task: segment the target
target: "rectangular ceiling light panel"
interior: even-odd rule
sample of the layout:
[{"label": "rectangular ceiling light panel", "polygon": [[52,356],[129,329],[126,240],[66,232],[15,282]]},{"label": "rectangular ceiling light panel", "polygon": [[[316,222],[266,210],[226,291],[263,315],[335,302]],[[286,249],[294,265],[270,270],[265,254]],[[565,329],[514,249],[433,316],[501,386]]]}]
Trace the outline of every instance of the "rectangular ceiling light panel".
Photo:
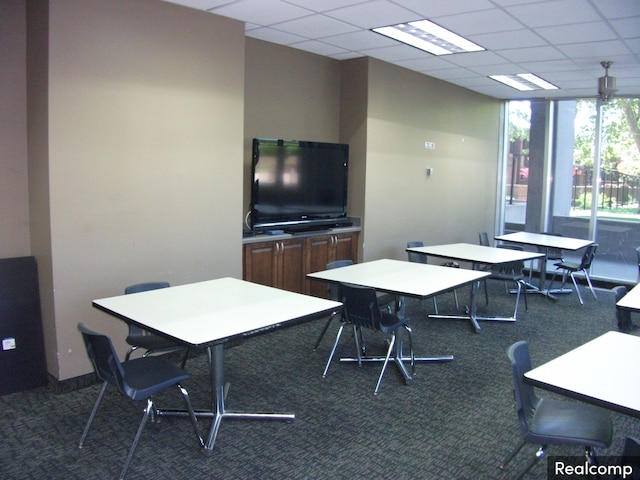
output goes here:
[{"label": "rectangular ceiling light panel", "polygon": [[542,89],[547,90],[559,89],[554,85],[533,74],[527,73],[526,74],[508,75],[491,75],[490,78],[516,89],[522,91],[538,90]]},{"label": "rectangular ceiling light panel", "polygon": [[445,55],[457,53],[484,51],[484,48],[466,39],[427,20],[416,21],[371,29],[375,32],[435,55]]}]

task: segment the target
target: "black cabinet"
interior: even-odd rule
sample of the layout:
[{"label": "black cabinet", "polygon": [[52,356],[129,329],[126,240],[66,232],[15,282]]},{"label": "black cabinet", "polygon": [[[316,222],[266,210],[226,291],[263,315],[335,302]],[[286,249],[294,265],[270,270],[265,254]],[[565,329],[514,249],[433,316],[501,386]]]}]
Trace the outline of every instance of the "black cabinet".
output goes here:
[{"label": "black cabinet", "polygon": [[0,395],[11,393],[46,385],[47,379],[37,269],[35,257],[19,257],[0,260]]}]

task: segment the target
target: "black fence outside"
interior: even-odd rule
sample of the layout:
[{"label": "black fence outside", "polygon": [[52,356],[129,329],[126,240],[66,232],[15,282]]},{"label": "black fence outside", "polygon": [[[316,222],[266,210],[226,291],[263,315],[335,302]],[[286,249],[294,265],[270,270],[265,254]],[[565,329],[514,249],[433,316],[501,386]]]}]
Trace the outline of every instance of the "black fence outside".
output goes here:
[{"label": "black fence outside", "polygon": [[[600,176],[600,184],[599,209],[604,210],[611,210],[635,206],[640,215],[638,208],[640,192],[640,176],[625,174],[617,170],[601,169]],[[591,203],[591,194],[593,183],[593,169],[589,167],[574,167],[572,198],[572,207],[575,209],[589,210]]]}]

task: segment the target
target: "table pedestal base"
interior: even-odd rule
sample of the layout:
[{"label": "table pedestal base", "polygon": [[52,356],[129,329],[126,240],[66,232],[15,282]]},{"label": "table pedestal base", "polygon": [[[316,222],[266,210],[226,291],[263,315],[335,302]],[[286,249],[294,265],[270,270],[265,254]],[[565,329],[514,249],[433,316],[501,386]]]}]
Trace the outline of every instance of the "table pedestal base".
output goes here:
[{"label": "table pedestal base", "polygon": [[[226,411],[225,404],[226,391],[224,377],[224,344],[217,344],[207,349],[207,353],[210,365],[211,372],[213,401],[212,410],[199,410],[195,411],[196,417],[211,418],[213,419],[203,450],[205,454],[211,454],[219,428],[223,419],[264,420],[292,421],[296,418],[294,413],[262,413],[232,412]],[[163,410],[157,409],[156,416],[188,416],[188,412],[184,410]]]}]

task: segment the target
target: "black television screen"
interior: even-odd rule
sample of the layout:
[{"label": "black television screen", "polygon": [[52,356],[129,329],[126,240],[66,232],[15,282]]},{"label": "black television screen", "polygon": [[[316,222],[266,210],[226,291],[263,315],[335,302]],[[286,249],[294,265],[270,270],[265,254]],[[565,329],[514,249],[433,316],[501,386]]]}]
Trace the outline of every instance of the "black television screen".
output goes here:
[{"label": "black television screen", "polygon": [[349,148],[347,144],[341,144],[305,141],[257,138],[253,142],[251,208],[250,215],[252,229],[257,230],[281,229],[289,231],[335,226],[346,222],[347,215],[347,179]]}]

